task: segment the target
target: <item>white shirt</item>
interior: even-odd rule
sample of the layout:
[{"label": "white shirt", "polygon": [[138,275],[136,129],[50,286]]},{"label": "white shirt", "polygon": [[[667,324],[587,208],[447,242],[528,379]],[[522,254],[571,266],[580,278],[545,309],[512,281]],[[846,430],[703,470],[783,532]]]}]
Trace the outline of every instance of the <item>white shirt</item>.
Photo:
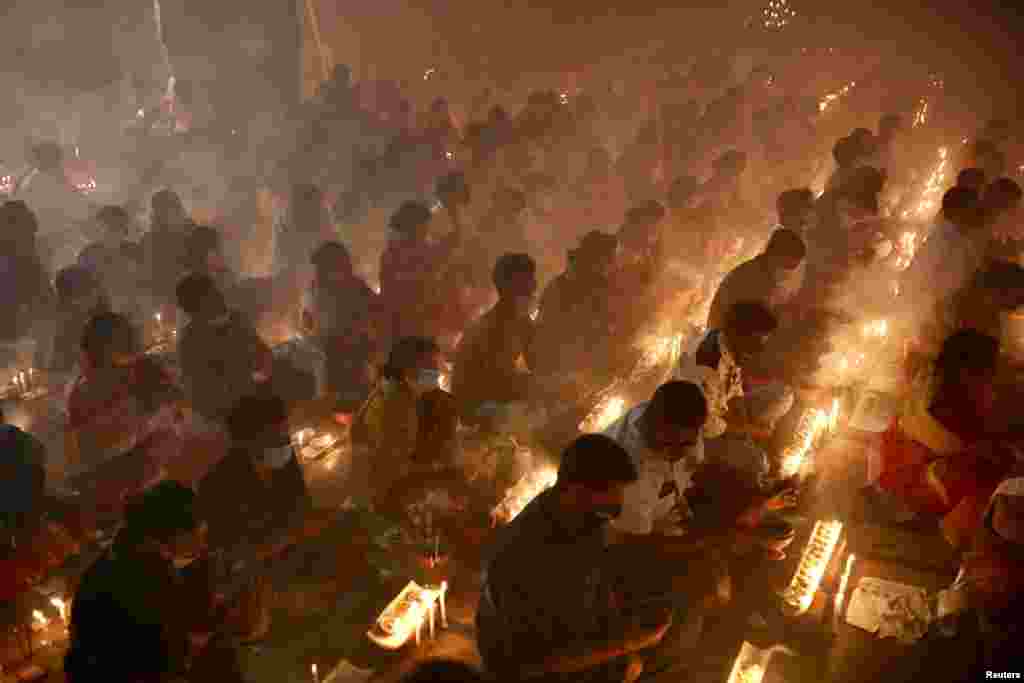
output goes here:
[{"label": "white shirt", "polygon": [[680,510],[687,510],[684,492],[689,488],[696,466],[704,461],[703,439],[699,438],[690,457],[671,463],[648,449],[637,425],[648,405],[646,401],[633,408],[604,431],[605,435],[611,438],[628,451],[639,472],[639,480],[627,486],[622,514],[614,523],[615,528],[626,533],[651,534],[660,526],[669,527],[665,533],[682,535],[683,530],[678,528],[681,515]]}]

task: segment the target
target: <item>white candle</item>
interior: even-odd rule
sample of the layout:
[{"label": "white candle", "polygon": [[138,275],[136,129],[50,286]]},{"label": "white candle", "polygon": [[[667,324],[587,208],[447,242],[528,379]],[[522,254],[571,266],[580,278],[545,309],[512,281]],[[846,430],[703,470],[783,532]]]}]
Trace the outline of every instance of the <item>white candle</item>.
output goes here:
[{"label": "white candle", "polygon": [[447,581],[442,581],[440,589],[440,593],[438,598],[439,602],[442,628],[447,628],[446,605]]}]

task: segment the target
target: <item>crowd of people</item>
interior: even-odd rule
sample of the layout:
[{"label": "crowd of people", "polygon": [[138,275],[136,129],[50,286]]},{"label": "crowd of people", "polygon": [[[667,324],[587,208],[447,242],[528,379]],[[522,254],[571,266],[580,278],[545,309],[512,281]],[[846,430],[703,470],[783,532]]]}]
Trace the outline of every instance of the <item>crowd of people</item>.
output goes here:
[{"label": "crowd of people", "polygon": [[[484,674],[441,662],[426,665],[407,680],[681,680],[699,662],[703,620],[745,594],[745,617],[763,620],[763,597],[730,576],[785,557],[796,532],[784,513],[797,504],[798,479],[780,474],[780,428],[820,380],[827,342],[840,326],[862,321],[864,299],[875,299],[908,338],[902,407],[882,438],[867,496],[915,525],[937,527],[963,558],[959,634],[974,640],[956,654],[971,671],[1002,670],[1019,630],[1022,591],[1019,429],[1012,321],[1024,303],[1024,273],[1017,235],[1023,191],[1007,174],[1013,126],[993,120],[970,139],[937,212],[922,224],[907,218],[925,169],[908,152],[910,112],[885,113],[875,131],[859,127],[833,144],[833,173],[816,193],[817,117],[759,69],[739,83],[705,74],[684,92],[664,91],[651,111],[626,111],[618,94],[536,92],[514,113],[496,101],[483,116],[458,126],[445,99],[434,100],[421,115],[400,95],[368,107],[342,66],[295,118],[295,142],[269,179],[274,216],[251,182],[235,181],[223,207],[187,207],[156,165],[122,203],[97,207],[67,180],[61,146],[42,143],[0,210],[0,291],[10,304],[0,349],[14,376],[28,366],[63,404],[63,440],[47,445],[12,424],[4,425],[4,595],[13,600],[55,564],[24,549],[54,543],[55,527],[77,538],[105,524],[118,528],[112,544],[81,578],[70,615],[69,681],[243,680],[232,648],[266,635],[265,583],[254,579],[228,597],[221,591],[226,567],[272,561],[282,548],[323,531],[332,518],[314,506],[296,453],[291,422],[299,407],[351,428],[353,482],[378,510],[388,509],[404,480],[458,464],[464,433],[506,434],[557,454],[557,481],[497,532],[486,554],[476,628]],[[579,434],[603,390],[633,373],[645,352],[642,341],[667,328],[688,347],[638,400],[592,434]],[[53,494],[54,475],[78,493],[74,507]]]}]

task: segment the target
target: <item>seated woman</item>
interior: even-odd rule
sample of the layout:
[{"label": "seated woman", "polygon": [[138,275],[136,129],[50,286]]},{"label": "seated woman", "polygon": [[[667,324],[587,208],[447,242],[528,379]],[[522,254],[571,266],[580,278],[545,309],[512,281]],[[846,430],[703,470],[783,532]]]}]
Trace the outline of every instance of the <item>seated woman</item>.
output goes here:
[{"label": "seated woman", "polygon": [[915,514],[940,518],[944,535],[953,546],[959,547],[974,534],[987,500],[1008,469],[1008,460],[994,443],[990,417],[994,402],[993,384],[999,352],[998,340],[974,330],[963,330],[952,335],[945,342],[934,365],[918,375],[904,409],[883,436],[878,487],[895,496]]},{"label": "seated woman", "polygon": [[68,421],[65,437],[65,456],[71,468],[86,476],[78,477],[78,484],[88,490],[100,512],[118,513],[126,495],[143,490],[162,478],[165,466],[181,455],[183,417],[179,407],[184,395],[165,370],[155,361],[142,354],[138,332],[120,314],[106,313],[93,318],[87,325],[82,338],[82,375],[73,386],[68,401]]},{"label": "seated woman", "polygon": [[378,496],[384,493],[411,468],[418,441],[420,400],[428,392],[439,389],[444,366],[439,347],[433,340],[420,337],[406,337],[397,341],[392,348],[380,380],[354,418],[351,432],[353,445],[362,449],[365,456],[360,464],[363,468],[371,491]]}]

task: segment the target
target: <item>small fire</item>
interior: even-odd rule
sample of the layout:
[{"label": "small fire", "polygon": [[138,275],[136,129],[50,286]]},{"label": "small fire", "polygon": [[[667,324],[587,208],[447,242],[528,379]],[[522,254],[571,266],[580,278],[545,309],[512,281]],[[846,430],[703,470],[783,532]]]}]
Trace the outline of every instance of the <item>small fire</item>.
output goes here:
[{"label": "small fire", "polygon": [[734,662],[732,670],[726,683],[761,683],[765,674],[765,668],[762,663],[766,653],[759,648],[748,642],[744,642]]},{"label": "small fire", "polygon": [[[793,441],[783,454],[781,468],[781,476],[786,479],[799,473],[808,454],[816,442],[831,425],[831,411],[827,412],[817,408],[812,408],[805,412],[800,418]],[[838,398],[833,405],[838,420]]]},{"label": "small fire", "polygon": [[872,339],[883,339],[887,337],[888,333],[888,321],[883,319],[884,320],[878,320],[865,324],[862,329],[863,336]]},{"label": "small fire", "polygon": [[677,361],[681,352],[682,340],[682,333],[673,336],[651,337],[642,344],[643,356],[641,363],[643,368],[652,368],[666,363],[671,364]]},{"label": "small fire", "polygon": [[40,610],[33,610],[32,614],[33,620],[33,630],[41,630],[47,627],[50,622]]},{"label": "small fire", "polygon": [[[898,269],[904,270],[910,266],[916,253],[918,245],[918,236],[916,232],[911,231],[909,232],[904,232],[900,235],[898,248],[899,252],[896,263]],[[904,213],[909,215],[909,212]]]},{"label": "small fire", "polygon": [[59,616],[62,622],[67,623],[69,615],[69,606],[63,599],[56,597],[50,598],[50,603],[58,610]]},{"label": "small fire", "polygon": [[532,472],[525,475],[507,491],[505,497],[492,511],[492,520],[495,524],[500,523],[507,523],[513,520],[536,496],[555,485],[557,478],[557,470],[550,466],[544,466]]},{"label": "small fire", "polygon": [[806,612],[811,605],[840,538],[844,525],[837,520],[823,521],[818,520],[815,524],[813,532],[790,584],[783,596],[785,603],[798,614]]},{"label": "small fire", "polygon": [[818,103],[819,113],[824,114],[835,102],[844,97],[856,86],[856,81],[852,81],[836,92],[827,94]]},{"label": "small fire", "polygon": [[761,666],[756,664],[744,669],[738,676],[737,683],[762,683],[765,673],[765,669]]},{"label": "small fire", "polygon": [[916,128],[920,126],[926,125],[928,117],[929,103],[928,98],[921,98],[919,102],[917,110],[915,112],[912,127]]},{"label": "small fire", "polygon": [[915,212],[918,218],[928,218],[937,211],[939,200],[944,189],[948,164],[948,147],[941,147],[938,152],[939,158],[938,163],[926,182],[921,199]]},{"label": "small fire", "polygon": [[619,396],[610,396],[602,399],[596,408],[582,421],[578,427],[582,432],[588,433],[601,432],[621,417],[625,409],[625,399]]},{"label": "small fire", "polygon": [[374,629],[366,633],[372,640],[386,649],[395,650],[400,648],[414,636],[416,644],[420,644],[423,624],[428,624],[430,636],[434,636],[435,624],[435,615],[439,608],[442,628],[447,627],[446,604],[447,582],[443,581],[437,587],[422,587],[411,580],[381,614],[378,618]]}]

